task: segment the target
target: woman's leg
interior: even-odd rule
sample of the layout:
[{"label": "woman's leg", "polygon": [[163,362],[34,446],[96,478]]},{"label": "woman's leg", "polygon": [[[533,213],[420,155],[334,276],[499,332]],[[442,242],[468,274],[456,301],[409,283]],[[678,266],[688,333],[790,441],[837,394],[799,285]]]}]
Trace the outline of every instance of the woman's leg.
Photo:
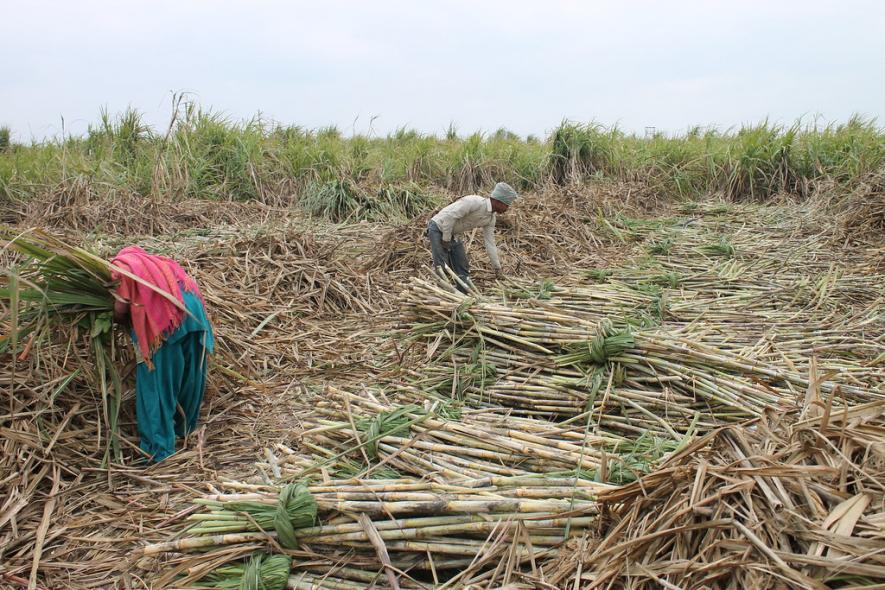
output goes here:
[{"label": "woman's leg", "polygon": [[136,406],[138,429],[140,437],[140,447],[158,463],[175,452],[175,433],[174,426],[178,392],[184,367],[184,357],[177,343],[172,345],[164,344],[152,355],[153,369],[149,369],[145,363],[139,363],[136,373]]},{"label": "woman's leg", "polygon": [[182,339],[181,344],[184,357],[184,371],[178,395],[178,403],[182,410],[176,413],[175,430],[178,435],[182,436],[192,431],[196,427],[205,390],[208,360],[208,353],[203,343],[203,332],[192,332]]}]

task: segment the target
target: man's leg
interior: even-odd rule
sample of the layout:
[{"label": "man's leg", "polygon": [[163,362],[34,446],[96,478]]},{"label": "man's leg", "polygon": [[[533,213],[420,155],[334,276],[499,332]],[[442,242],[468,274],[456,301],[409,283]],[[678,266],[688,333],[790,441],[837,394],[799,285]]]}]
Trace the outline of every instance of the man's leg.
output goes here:
[{"label": "man's leg", "polygon": [[[469,260],[463,242],[459,241],[453,241],[450,256],[452,269],[459,278],[467,284],[469,284],[469,273],[470,275]],[[464,291],[464,288],[458,285],[459,290]]]},{"label": "man's leg", "polygon": [[442,233],[436,223],[431,221],[428,226],[427,235],[430,243],[434,269],[446,266],[452,267],[450,253],[445,251],[442,244]]}]

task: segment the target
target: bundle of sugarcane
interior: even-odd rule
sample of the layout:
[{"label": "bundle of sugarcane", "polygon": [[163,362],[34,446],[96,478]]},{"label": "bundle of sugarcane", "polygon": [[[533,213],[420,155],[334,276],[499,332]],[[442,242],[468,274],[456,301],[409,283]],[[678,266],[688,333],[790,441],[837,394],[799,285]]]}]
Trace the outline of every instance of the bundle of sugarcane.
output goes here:
[{"label": "bundle of sugarcane", "polygon": [[[847,313],[825,313],[815,306],[799,311],[761,291],[734,298],[729,284],[724,293],[720,290],[708,295],[689,292],[683,289],[662,291],[660,297],[667,303],[660,319],[664,327],[690,336],[692,340],[706,343],[720,350],[774,365],[785,363],[802,373],[810,357],[816,355],[821,366],[826,366],[835,381],[881,389],[884,376],[882,370],[870,363],[885,351],[881,338],[885,331],[885,324],[881,320],[881,303],[885,298],[885,288],[879,287],[880,295]],[[560,292],[569,294],[568,299],[554,296],[544,302],[545,308],[564,309],[565,304],[576,317],[593,321],[599,318],[592,295],[596,289],[578,285],[558,288]],[[636,318],[625,321],[635,324]],[[740,307],[751,303],[754,307]]]},{"label": "bundle of sugarcane", "polygon": [[[738,279],[724,282],[718,275],[685,275],[672,271],[666,271],[656,266],[628,270],[630,274],[610,275],[605,270],[585,271],[585,279],[576,278],[565,284],[550,286],[539,296],[538,287],[522,285],[515,280],[499,290],[502,297],[511,299],[514,292],[527,293],[521,298],[542,301],[551,308],[573,312],[576,316],[593,321],[616,315],[640,317],[654,311],[663,312],[670,321],[689,321],[701,318],[711,321],[740,321],[752,313],[770,314],[775,318],[793,316],[802,311],[813,297],[807,276],[788,281]],[[655,310],[654,306],[666,305],[665,309]],[[837,289],[827,281],[826,288]]]},{"label": "bundle of sugarcane", "polygon": [[597,322],[583,318],[576,318],[573,313],[547,305],[537,300],[526,300],[524,305],[509,304],[505,301],[473,294],[469,296],[438,282],[435,284],[421,278],[413,278],[411,288],[404,293],[403,304],[411,323],[405,326],[417,335],[429,334],[434,336],[457,327],[471,330],[477,337],[506,349],[516,351],[527,350],[551,355],[556,348],[565,344],[588,341],[595,334]]},{"label": "bundle of sugarcane", "polygon": [[[370,582],[382,571],[389,577],[400,572],[447,572],[468,570],[473,563],[483,562],[483,572],[495,564],[486,554],[504,542],[515,549],[512,558],[515,565],[552,556],[550,550],[582,534],[596,520],[593,497],[608,486],[593,485],[574,478],[490,478],[445,485],[416,479],[382,480],[329,480],[308,485],[294,484],[278,488],[237,483],[219,484],[237,491],[207,495],[194,501],[206,510],[183,517],[191,525],[173,541],[145,546],[141,554],[204,552],[232,546],[253,546],[258,543],[312,557],[308,563],[296,565],[295,579],[307,582],[330,576],[349,589],[349,583]],[[260,576],[262,569],[273,569],[272,576],[280,581],[282,565],[277,567],[258,557],[245,566],[226,566],[215,571],[207,582],[230,584],[246,576]]]},{"label": "bundle of sugarcane", "polygon": [[[882,287],[869,279],[867,274],[848,274],[834,268],[818,274],[785,274],[779,269],[763,269],[757,268],[736,270],[733,264],[707,276],[705,285],[698,284],[688,288],[686,279],[673,270],[673,265],[664,263],[658,272],[666,276],[679,276],[676,286],[662,284],[665,294],[670,295],[668,312],[673,317],[685,320],[722,317],[722,321],[740,322],[743,314],[758,313],[774,322],[788,314],[792,318],[810,322],[823,317],[837,318],[841,315],[850,315],[852,309],[867,305],[882,297]],[[757,273],[759,278],[723,280],[721,274],[734,272]]]},{"label": "bundle of sugarcane", "polygon": [[[783,367],[759,362],[696,340],[689,334],[671,334],[663,330],[654,330],[636,336],[636,351],[641,351],[641,359],[657,373],[680,375],[695,382],[687,391],[695,391],[701,381],[715,383],[720,391],[730,380],[742,382],[731,384],[729,396],[735,399],[740,398],[759,410],[768,405],[776,405],[783,400],[792,401],[797,391],[806,389],[810,385],[809,378],[788,365]],[[882,398],[882,392],[848,381],[836,382],[833,376],[819,386],[828,394],[839,390],[848,403],[861,403]],[[676,364],[697,370],[683,371],[676,368]]]},{"label": "bundle of sugarcane", "polygon": [[[601,429],[613,436],[634,437],[646,433],[672,440],[677,439],[693,425],[707,429],[718,424],[717,412],[694,398],[672,389],[649,387],[642,377],[623,379],[610,389],[596,386],[592,375],[575,375],[553,372],[535,372],[524,370],[511,370],[497,382],[480,390],[468,389],[463,396],[464,401],[474,407],[483,408],[508,407],[517,416],[548,418],[566,418],[573,422],[589,414],[596,429]],[[727,415],[722,411],[718,411],[719,417]]]},{"label": "bundle of sugarcane", "polygon": [[[794,370],[760,362],[692,339],[690,330],[682,333],[663,328],[638,330],[619,328],[607,321],[596,323],[528,303],[518,306],[509,306],[489,298],[469,297],[416,279],[407,300],[414,318],[413,333],[430,338],[446,337],[453,345],[442,350],[441,357],[451,356],[462,365],[473,358],[492,365],[500,380],[504,379],[509,393],[498,392],[495,385],[482,384],[481,397],[503,405],[511,405],[520,394],[513,391],[513,384],[542,372],[564,378],[552,380],[559,385],[571,384],[585,403],[595,398],[606,374],[613,372],[619,376],[618,382],[634,389],[651,389],[658,394],[666,391],[694,401],[690,409],[712,409],[732,420],[758,416],[765,408],[795,403],[798,390],[808,387],[808,379]],[[574,396],[563,396],[560,388],[545,389],[542,385],[539,394],[546,397],[545,412],[568,415],[579,411]],[[827,382],[823,386],[828,392],[838,388],[851,401],[860,402],[880,397],[882,393],[845,379],[840,383]],[[524,404],[537,408],[538,397]],[[443,317],[448,319],[444,322],[432,321]]]},{"label": "bundle of sugarcane", "polygon": [[640,481],[600,495],[599,501],[613,508],[606,530],[599,540],[586,539],[545,566],[551,586],[625,588],[695,587],[710,584],[725,588],[770,587],[800,588],[871,587],[885,583],[882,506],[885,501],[885,451],[885,402],[875,402],[837,411],[816,398],[800,418],[771,415],[747,428],[736,426],[712,433],[695,442]]},{"label": "bundle of sugarcane", "polygon": [[[681,438],[674,432],[685,431],[692,423],[705,420],[694,407],[696,399],[671,390],[650,389],[646,382],[665,383],[666,379],[658,377],[629,376],[629,383],[625,385],[627,375],[623,365],[615,364],[612,389],[607,388],[606,371],[584,369],[561,365],[582,357],[584,351],[575,351],[563,356],[559,365],[549,366],[549,360],[542,356],[526,353],[518,357],[498,350],[467,346],[452,350],[449,359],[423,367],[421,371],[405,370],[403,381],[390,385],[396,400],[417,403],[428,398],[458,400],[473,407],[493,409],[507,407],[512,415],[543,418],[568,417],[575,421],[592,410],[592,420],[598,429],[630,436],[647,433],[669,438]],[[610,339],[609,346],[618,346],[618,338]]]},{"label": "bundle of sugarcane", "polygon": [[[677,327],[700,324],[706,330],[743,334],[759,339],[776,330],[786,334],[816,336],[823,330],[838,330],[843,334],[860,330],[874,338],[885,330],[882,322],[875,319],[885,297],[882,281],[870,281],[867,275],[847,275],[834,269],[815,278],[800,274],[784,278],[781,272],[771,276],[755,268],[742,269],[740,278],[726,279],[712,271],[685,275],[655,267],[626,268],[617,279],[602,272],[589,272],[588,276],[606,276],[607,283],[588,286],[582,277],[569,277],[568,282],[547,290],[552,294],[543,301],[546,307],[567,310],[579,318],[599,321],[598,303],[601,293],[607,294],[615,290],[632,290],[647,297],[645,304],[623,312],[633,324],[644,318],[645,325],[658,324]],[[505,299],[515,286],[499,291]],[[525,286],[523,291],[534,292],[535,287]]]},{"label": "bundle of sugarcane", "polygon": [[616,283],[600,284],[588,287],[577,284],[556,284],[549,280],[543,280],[536,284],[514,279],[510,279],[503,283],[495,292],[500,294],[503,301],[516,302],[529,299],[535,305],[544,309],[577,316],[594,323],[610,317],[622,317],[639,316],[651,308],[656,299],[656,293],[649,290],[636,289],[629,285]]},{"label": "bundle of sugarcane", "polygon": [[[640,402],[643,408],[680,423],[693,419],[694,412],[713,414],[729,420],[742,419],[758,415],[767,407],[794,406],[800,392],[809,386],[808,378],[795,368],[807,368],[807,361],[797,362],[787,368],[771,363],[760,362],[758,355],[746,356],[714,347],[704,341],[662,330],[635,332],[633,348],[611,357],[608,371],[615,371],[616,385],[604,400],[612,406],[619,405],[641,412],[633,402]],[[462,397],[473,402],[497,403],[541,414],[572,415],[602,401],[599,391],[604,365],[576,362],[572,354],[561,355],[551,360],[549,356],[485,348],[481,354],[484,362],[493,365],[498,378],[494,383],[483,383],[482,388],[469,387]],[[826,391],[840,390],[852,404],[880,398],[885,394],[882,388],[882,369],[861,362],[832,359],[821,364],[830,369],[828,382],[823,385]],[[450,371],[454,372],[476,353],[468,348],[454,351]]]},{"label": "bundle of sugarcane", "polygon": [[[226,550],[214,552],[210,551],[185,561],[178,569],[184,571],[180,574],[165,575],[158,581],[161,588],[172,583],[176,587],[207,587],[220,589],[281,590],[313,590],[319,588],[334,590],[358,590],[369,586],[379,588],[393,588],[383,571],[368,569],[374,566],[378,559],[368,560],[360,556],[351,556],[345,564],[337,563],[326,557],[314,553],[309,560],[294,560],[289,555],[271,554],[258,550],[252,551],[245,560],[229,560],[226,555],[215,555]],[[405,575],[396,581],[398,587],[412,590],[426,587]],[[398,560],[400,566],[407,566],[402,571],[409,571],[407,564],[418,560]],[[222,560],[223,564],[209,570],[207,564]]]},{"label": "bundle of sugarcane", "polygon": [[[194,563],[184,574],[175,577],[165,576],[167,584],[174,581],[176,587],[252,588],[274,590],[285,588],[293,590],[360,590],[367,588],[418,590],[430,588],[465,587],[519,571],[525,559],[524,538],[514,542],[509,531],[503,530],[491,536],[480,554],[472,557],[453,557],[426,555],[418,553],[393,553],[381,561],[377,555],[351,551],[344,555],[297,551],[290,552],[307,559],[295,560],[287,556],[253,552],[247,560],[228,562],[207,572],[206,563],[225,559],[224,549],[210,551],[182,561]],[[559,549],[552,548],[534,548],[528,563],[552,558]]]},{"label": "bundle of sugarcane", "polygon": [[848,324],[842,324],[835,328],[831,325],[815,324],[792,327],[777,326],[763,332],[738,328],[712,331],[706,326],[705,332],[692,334],[692,340],[768,365],[787,367],[791,372],[805,375],[809,373],[811,359],[815,358],[818,367],[832,382],[846,384],[880,394],[885,393],[885,367],[879,359],[885,352],[885,342],[872,315],[864,320]]},{"label": "bundle of sugarcane", "polygon": [[770,228],[712,227],[696,219],[689,223],[670,223],[643,245],[647,256],[634,257],[630,264],[615,268],[584,271],[586,279],[611,282],[610,288],[629,286],[641,291],[662,289],[669,303],[668,313],[684,318],[712,320],[718,315],[739,321],[740,310],[774,314],[788,310],[812,317],[808,312],[826,313],[835,312],[843,313],[858,304],[869,303],[882,297],[881,281],[869,281],[869,275],[878,271],[840,256],[816,235],[798,236],[777,226]]},{"label": "bundle of sugarcane", "polygon": [[[534,304],[542,303],[546,309],[566,310],[577,317],[595,322],[608,316],[633,316],[632,320],[659,307],[658,321],[668,325],[702,321],[705,327],[718,326],[729,329],[754,330],[758,335],[778,326],[783,331],[823,329],[866,327],[866,332],[877,327],[870,319],[885,298],[885,289],[880,282],[869,280],[868,275],[846,275],[834,269],[817,278],[800,274],[785,280],[780,274],[771,277],[752,268],[753,277],[724,281],[718,274],[686,275],[662,271],[656,268],[627,269],[636,276],[632,281],[611,279],[606,283],[589,286],[579,277],[571,277],[564,284],[546,287],[544,298],[534,297]],[[515,289],[534,294],[539,289],[530,285],[519,286],[519,281],[513,281],[496,292],[506,301]],[[632,305],[618,307],[606,304],[613,297],[629,297],[632,292],[637,299]],[[689,286],[686,281],[693,278],[700,283]],[[879,334],[884,329],[878,325]]]},{"label": "bundle of sugarcane", "polygon": [[705,292],[687,292],[681,288],[677,294],[668,289],[663,291],[668,303],[666,310],[667,316],[671,320],[688,322],[698,320],[730,325],[746,322],[753,324],[763,322],[776,325],[793,322],[813,323],[827,317],[831,323],[839,323],[843,317],[850,317],[855,310],[881,299],[882,290],[877,295],[872,287],[859,299],[853,291],[839,291],[847,287],[840,281],[832,283],[824,276],[812,285],[807,278],[785,285],[772,285],[765,288],[737,289],[729,284],[725,290],[721,286]]},{"label": "bundle of sugarcane", "polygon": [[[647,466],[680,444],[685,435],[674,432],[667,438],[646,437],[641,442],[596,428],[591,433],[589,427],[594,418],[588,413],[569,424],[557,424],[530,418],[519,418],[502,411],[462,409],[457,417],[440,410],[445,406],[437,400],[425,408],[415,405],[389,406],[372,399],[371,392],[354,393],[329,386],[325,399],[314,408],[317,417],[301,435],[300,444],[315,455],[310,461],[295,453],[282,453],[264,467],[286,478],[300,478],[323,469],[338,473],[359,473],[368,477],[391,469],[443,482],[498,476],[524,476],[534,474],[578,473],[604,481],[629,481],[647,470]],[[343,406],[349,414],[347,420],[340,419]]]},{"label": "bundle of sugarcane", "polygon": [[367,588],[398,588],[410,590],[420,590],[426,588],[426,585],[420,582],[413,582],[407,578],[398,580],[396,586],[391,586],[383,572],[340,567],[329,566],[325,572],[322,568],[313,567],[306,571],[297,570],[291,574],[285,587],[292,590],[314,590],[318,589],[339,590],[363,590]]},{"label": "bundle of sugarcane", "polygon": [[[885,287],[867,280],[861,294],[853,287],[858,277],[848,277],[834,271],[817,280],[812,290],[807,277],[784,282],[780,277],[723,282],[710,279],[711,284],[687,289],[681,284],[676,288],[658,288],[662,307],[660,319],[663,326],[688,334],[693,339],[727,352],[773,364],[786,364],[795,371],[806,372],[809,357],[816,356],[820,367],[832,374],[835,381],[881,390],[885,373],[872,362],[885,351],[881,338],[885,332],[885,324],[881,320],[881,305],[885,297]],[[578,318],[595,319],[592,294],[597,288],[576,285],[559,289],[570,294],[568,299],[552,297],[544,305],[559,308],[566,304]],[[653,290],[644,288],[648,283],[638,282],[637,287],[650,294]],[[802,293],[810,289],[815,293],[810,298]],[[638,273],[648,279],[648,269]],[[582,312],[581,308],[590,309],[589,313]]]},{"label": "bundle of sugarcane", "polygon": [[291,558],[283,555],[271,555],[261,552],[254,552],[245,563],[237,564],[227,564],[215,569],[194,584],[198,586],[215,588],[221,590],[237,590],[245,588],[253,588],[257,590],[282,590],[287,587],[291,566]]},{"label": "bundle of sugarcane", "polygon": [[[594,482],[567,474],[560,476],[534,474],[527,476],[493,476],[476,479],[460,479],[454,482],[440,482],[424,479],[401,477],[394,479],[372,479],[364,478],[328,479],[313,481],[299,489],[299,498],[308,493],[320,511],[327,510],[347,511],[354,509],[376,515],[392,510],[391,514],[421,506],[407,502],[431,502],[439,500],[471,499],[500,500],[579,500],[583,502],[591,501],[599,492],[614,489],[611,485]],[[211,504],[219,498],[266,498],[267,494],[276,497],[280,489],[279,485],[250,483],[232,480],[224,480],[218,484],[219,489],[234,490],[237,494],[205,496],[198,504]],[[406,502],[400,505],[383,504],[382,501]],[[341,504],[347,501],[360,501],[360,504]],[[205,520],[202,516],[191,520]],[[475,508],[482,508],[481,501]],[[287,506],[292,500],[287,498]]]},{"label": "bundle of sugarcane", "polygon": [[[434,308],[428,311],[413,297],[417,309],[427,317],[444,317],[447,313],[449,318],[457,318],[458,313],[464,313],[468,323],[464,328],[470,339],[487,346],[478,355],[476,347],[461,355],[461,368],[475,366],[479,360],[483,365],[483,373],[489,373],[488,368],[508,378],[508,366],[516,365],[534,374],[540,369],[544,371],[548,370],[545,366],[548,355],[538,351],[537,343],[549,350],[574,338],[575,330],[563,330],[561,325],[539,328],[528,325],[521,333],[517,332],[515,337],[509,338],[515,332],[511,327],[517,322],[519,317],[528,317],[530,323],[537,315],[533,312],[526,312],[520,307],[513,307],[509,312],[497,310],[486,301],[472,302],[468,310],[465,299],[457,293],[433,287],[426,289],[426,284],[420,286],[425,289],[428,300],[435,299],[437,304],[431,303]],[[881,390],[881,371],[870,367],[869,363],[855,364],[840,362],[829,363],[829,368],[833,369],[834,381],[841,382],[843,389],[847,388],[853,396],[859,396],[859,399],[869,399],[866,389],[873,388],[874,392]],[[732,359],[724,358],[724,364],[731,374],[737,368],[746,376],[756,380],[760,378],[760,373],[749,368],[754,364],[759,364],[760,357],[744,347],[730,347],[730,336],[720,340],[696,336],[699,325],[695,324],[688,329],[683,325],[678,329],[688,333],[693,341],[709,342],[711,344],[723,342],[723,349],[717,350],[712,346],[707,347],[715,352],[715,356],[724,357],[732,356],[745,357],[735,364]],[[771,381],[778,372],[783,373],[789,382],[799,387],[808,385],[801,377],[797,377],[795,368],[805,368],[809,352],[819,354],[826,353],[827,349],[817,348],[822,344],[820,332],[815,333],[810,325],[805,332],[810,338],[804,341],[794,339],[790,344],[797,349],[789,360],[791,371],[768,370],[761,377],[768,381],[769,389],[773,385]],[[585,381],[586,370],[581,373],[568,375],[566,381],[576,381],[583,392],[577,391],[577,399],[565,400],[558,398],[550,401],[564,403],[574,411],[581,407],[581,402],[586,401],[586,389],[580,387]],[[882,353],[882,345],[866,339],[860,339],[866,351],[863,358],[872,360]],[[855,324],[859,327],[875,331],[878,315],[873,310]],[[550,407],[557,403],[547,404],[547,408],[539,410],[537,400],[527,400],[522,409],[546,416],[549,411],[558,412]],[[754,415],[766,404],[775,401],[757,386],[754,398],[761,394],[761,404],[755,404],[756,411],[742,416]],[[543,302],[543,311],[558,310],[558,301],[552,298]],[[592,300],[579,292],[583,289],[579,287],[574,289],[567,289],[563,292],[574,292],[587,303],[587,307],[592,309]],[[427,324],[417,326],[420,332],[438,330],[443,324]],[[560,324],[567,320],[560,314],[548,314],[547,318],[552,322]],[[655,341],[668,340],[669,334],[658,331],[651,336]],[[460,306],[444,309],[438,304],[447,298],[450,303],[460,302]],[[705,322],[700,328],[703,334],[708,335],[711,328],[716,330],[716,325]],[[657,367],[654,376],[639,376],[640,379],[659,379],[666,378]],[[489,387],[486,382],[482,388],[484,395],[495,395],[495,385]],[[592,328],[588,325],[584,325],[577,330],[585,339]],[[586,318],[575,308],[569,311],[583,320],[593,317],[593,312]],[[482,322],[491,325],[484,328],[468,325],[471,320],[477,323]],[[697,359],[702,366],[708,364],[711,359],[710,355]],[[802,327],[802,323],[788,323],[784,328]],[[771,360],[779,361],[785,356],[782,351],[778,351],[779,356]],[[641,346],[644,332],[638,332],[637,339]],[[690,395],[696,397],[697,388],[692,384]],[[439,385],[443,387],[453,379],[443,379]],[[536,307],[540,302],[533,301],[525,307]],[[463,383],[463,379],[458,379],[457,392]],[[521,382],[525,380],[525,376],[519,376],[516,380]],[[474,308],[479,308],[481,313],[473,314]],[[742,412],[744,404],[740,404],[737,410]],[[770,363],[765,363],[770,369],[776,365]],[[844,350],[846,343],[842,342],[839,347]],[[782,312],[781,317],[787,317],[787,313]],[[746,314],[740,313],[741,317],[746,319]],[[790,396],[792,392],[788,390],[785,395]],[[758,321],[755,325],[766,325]],[[592,293],[592,289],[583,288],[587,291]],[[572,324],[579,323],[572,318]],[[427,294],[431,289],[435,291],[431,294]],[[519,394],[510,397],[520,398]],[[452,338],[459,340],[453,333]],[[677,377],[678,382],[684,377]],[[825,359],[822,364],[828,365]],[[463,375],[465,371],[458,370]],[[521,326],[529,322],[522,322]]]},{"label": "bundle of sugarcane", "polygon": [[[494,409],[504,407],[510,408],[513,415],[543,418],[566,417],[576,420],[591,413],[595,429],[633,438],[644,433],[677,440],[694,424],[708,422],[699,410],[708,410],[707,406],[699,405],[696,398],[671,389],[649,387],[667,383],[668,377],[630,375],[621,362],[614,363],[610,370],[604,365],[592,365],[588,368],[570,366],[581,361],[585,355],[594,356],[591,348],[571,351],[557,358],[553,367],[548,358],[527,352],[520,356],[494,349],[465,348],[452,351],[451,358],[425,368],[420,373],[408,372],[405,383],[396,385],[397,399],[415,402],[423,398],[436,397],[460,400],[473,407]],[[600,353],[611,354],[631,341],[628,333],[608,339],[609,352],[604,341]],[[612,376],[612,387],[608,387],[608,375]]]},{"label": "bundle of sugarcane", "polygon": [[110,272],[107,263],[83,250],[75,248],[37,230],[20,231],[0,225],[0,258],[6,263],[0,278],[0,380],[2,411],[0,415],[0,560],[10,571],[25,572],[25,585],[37,583],[41,556],[52,538],[48,533],[50,525],[66,504],[60,500],[83,482],[78,466],[95,468],[99,462],[108,463],[122,454],[117,422],[123,389],[117,367],[123,356],[112,338],[110,314],[114,303],[109,292]]},{"label": "bundle of sugarcane", "polygon": [[[112,322],[113,298],[112,294],[111,265],[106,261],[84,250],[67,244],[51,235],[36,229],[23,231],[0,225],[0,247],[16,253],[20,265],[9,268],[0,279],[0,301],[6,311],[2,320],[9,328],[0,340],[0,356],[10,355],[14,375],[18,364],[23,370],[45,363],[40,353],[49,351],[61,335],[68,335],[72,341],[83,337],[96,375],[91,380],[103,405],[102,413],[107,449],[105,460],[111,452],[117,460],[121,455],[117,425],[122,393],[122,384],[116,367],[119,361],[113,342]],[[19,411],[29,404],[23,399],[18,399]]]},{"label": "bundle of sugarcane", "polygon": [[16,252],[27,262],[32,262],[23,271],[15,272],[11,269],[6,276],[7,280],[26,279],[16,292],[10,283],[3,291],[4,300],[17,295],[21,302],[42,302],[55,313],[81,314],[85,312],[107,312],[113,309],[113,299],[109,291],[111,284],[111,265],[106,261],[84,250],[67,244],[61,240],[38,229],[20,230],[6,226],[0,226],[0,247]]}]

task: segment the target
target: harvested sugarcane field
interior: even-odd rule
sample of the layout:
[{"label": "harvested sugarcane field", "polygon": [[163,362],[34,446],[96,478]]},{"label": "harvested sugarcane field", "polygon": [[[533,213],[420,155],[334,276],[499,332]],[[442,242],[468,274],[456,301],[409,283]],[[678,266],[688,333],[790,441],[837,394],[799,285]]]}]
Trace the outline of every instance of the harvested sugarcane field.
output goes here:
[{"label": "harvested sugarcane field", "polygon": [[[137,116],[129,112],[94,137],[98,151],[74,143],[60,156],[52,145],[5,148],[2,309],[0,579],[4,587],[71,588],[306,588],[855,588],[885,583],[885,283],[883,279],[885,182],[881,131],[856,123],[831,131],[853,139],[868,132],[879,167],[838,181],[836,169],[809,178],[793,168],[833,137],[810,131],[795,139],[767,128],[769,142],[794,142],[793,161],[772,147],[770,159],[721,161],[712,177],[674,169],[663,175],[637,152],[631,172],[594,160],[598,129],[565,125],[539,146],[494,137],[478,142],[479,163],[453,152],[470,144],[415,136],[374,141],[369,154],[381,159],[419,141],[434,148],[437,178],[413,161],[391,182],[378,167],[367,180],[338,179],[314,166],[286,185],[282,171],[262,170],[250,199],[237,199],[235,163],[223,163],[210,185],[199,185],[180,146],[214,123],[235,139],[254,130],[205,118],[184,121],[168,139],[139,135],[134,161],[149,161],[147,195],[117,177],[67,170],[45,185],[27,179],[29,159],[48,155],[57,166],[113,162]],[[130,243],[178,261],[199,286],[216,338],[198,421],[169,457],[155,463],[138,443],[135,357],[126,329],[111,322],[116,252]],[[500,178],[516,179],[513,211],[498,220],[498,246],[510,272],[500,279],[479,255],[471,280],[433,272],[425,229],[431,213],[463,194],[487,194]],[[297,139],[263,136],[265,150],[300,147],[349,153],[355,140],[308,134]],[[540,153],[531,178],[501,155],[504,143]],[[648,150],[649,143],[608,134],[623,149]],[[479,231],[464,235],[467,248],[483,241]],[[734,149],[745,137],[716,138]],[[699,188],[679,190],[686,177]]]},{"label": "harvested sugarcane field", "polygon": [[885,5],[860,0],[765,3],[508,2],[374,3],[116,2],[24,3],[4,9],[3,68],[0,120],[0,590],[745,590],[853,590],[885,588],[885,126],[885,81],[871,74],[883,62]]}]

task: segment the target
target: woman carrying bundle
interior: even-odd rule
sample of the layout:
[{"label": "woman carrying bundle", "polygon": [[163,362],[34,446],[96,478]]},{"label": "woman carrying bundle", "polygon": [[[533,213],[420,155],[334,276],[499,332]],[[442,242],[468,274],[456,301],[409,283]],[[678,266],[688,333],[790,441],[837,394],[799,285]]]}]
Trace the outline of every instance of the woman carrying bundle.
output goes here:
[{"label": "woman carrying bundle", "polygon": [[136,412],[141,449],[156,463],[175,453],[175,435],[182,436],[194,430],[205,390],[208,358],[214,347],[213,331],[205,312],[204,302],[197,284],[175,261],[163,256],[149,254],[139,247],[131,246],[121,250],[111,262],[116,267],[112,274],[117,284],[114,291],[115,298],[114,319],[119,323],[129,323],[138,361],[136,373]]}]

